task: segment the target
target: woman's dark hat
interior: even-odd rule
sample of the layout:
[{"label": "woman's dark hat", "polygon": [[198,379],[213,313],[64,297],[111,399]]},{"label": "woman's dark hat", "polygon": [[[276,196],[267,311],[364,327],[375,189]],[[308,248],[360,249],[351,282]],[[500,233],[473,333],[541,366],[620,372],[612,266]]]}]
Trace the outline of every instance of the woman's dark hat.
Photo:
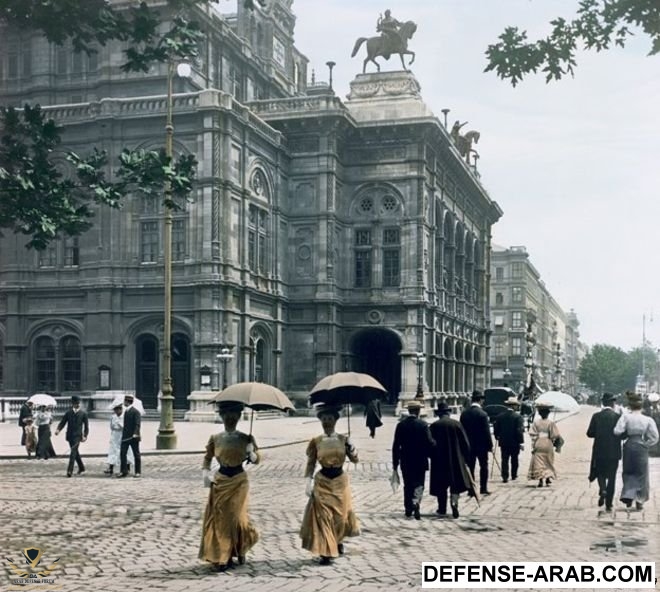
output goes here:
[{"label": "woman's dark hat", "polygon": [[241,413],[244,408],[244,404],[239,402],[227,401],[217,403],[218,412],[222,414],[223,413]]},{"label": "woman's dark hat", "polygon": [[322,415],[326,415],[328,414],[332,415],[337,419],[341,416],[341,406],[329,404],[322,404],[317,406],[316,405],[317,417],[320,419]]}]

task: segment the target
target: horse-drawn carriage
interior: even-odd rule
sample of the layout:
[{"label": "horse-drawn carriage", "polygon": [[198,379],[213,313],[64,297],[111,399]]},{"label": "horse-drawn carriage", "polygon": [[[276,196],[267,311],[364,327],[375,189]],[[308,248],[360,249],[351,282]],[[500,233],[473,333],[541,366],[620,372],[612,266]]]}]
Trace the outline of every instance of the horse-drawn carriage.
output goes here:
[{"label": "horse-drawn carriage", "polygon": [[492,387],[484,390],[484,411],[488,414],[490,422],[493,423],[499,414],[506,411],[507,407],[504,402],[511,397],[518,399],[520,403],[520,412],[528,425],[530,424],[534,414],[534,404],[533,400],[526,399],[519,397],[510,387]]}]

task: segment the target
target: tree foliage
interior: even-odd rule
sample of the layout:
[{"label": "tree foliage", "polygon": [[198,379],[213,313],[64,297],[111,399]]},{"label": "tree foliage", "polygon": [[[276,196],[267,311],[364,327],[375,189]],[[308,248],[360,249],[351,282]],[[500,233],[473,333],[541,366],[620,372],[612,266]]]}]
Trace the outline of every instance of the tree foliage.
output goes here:
[{"label": "tree foliage", "polygon": [[[602,344],[596,344],[581,362],[578,372],[579,380],[595,392],[607,391],[614,393],[621,393],[625,391],[634,389],[637,376],[641,373],[643,365],[646,377],[655,380],[658,376],[658,358],[656,353],[651,347],[637,348],[626,353],[618,347]],[[645,360],[642,365],[642,356]]]},{"label": "tree foliage", "polygon": [[500,78],[509,80],[514,86],[530,73],[544,72],[547,82],[560,79],[568,74],[573,75],[576,64],[576,52],[582,48],[599,52],[615,46],[624,47],[627,40],[634,35],[635,30],[640,30],[650,38],[651,44],[649,55],[660,53],[660,2],[656,0],[579,0],[576,17],[571,20],[559,17],[551,21],[552,30],[547,37],[533,41],[529,41],[527,32],[515,26],[507,27],[499,37],[499,42],[488,46],[486,53],[488,61],[486,71],[495,71]]},{"label": "tree foliage", "polygon": [[[120,207],[122,198],[129,192],[150,195],[163,195],[163,188],[169,183],[172,193],[163,200],[167,206],[177,210],[191,192],[197,164],[194,155],[184,155],[175,160],[167,158],[165,151],[123,150],[117,164],[116,181],[107,180],[105,171],[108,164],[107,152],[94,149],[90,155],[84,157],[72,152],[60,152],[61,141],[60,128],[50,119],[46,119],[41,108],[27,106],[21,111],[0,107],[0,125],[2,132],[0,139],[0,227],[29,236],[28,247],[42,250],[58,235],[76,236],[92,227],[94,204],[102,204],[115,208]],[[64,160],[70,164],[65,167]]]}]

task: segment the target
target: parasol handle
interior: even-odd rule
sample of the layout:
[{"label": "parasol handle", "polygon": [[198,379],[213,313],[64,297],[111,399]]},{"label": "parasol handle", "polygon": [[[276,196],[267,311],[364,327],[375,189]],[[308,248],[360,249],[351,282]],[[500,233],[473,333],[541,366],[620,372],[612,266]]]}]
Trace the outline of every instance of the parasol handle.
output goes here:
[{"label": "parasol handle", "polygon": [[350,415],[351,407],[349,402],[348,407],[347,419],[348,425],[348,437],[350,438],[351,431],[350,430]]},{"label": "parasol handle", "polygon": [[254,409],[251,409],[250,428],[250,429],[249,435],[251,436],[252,435],[252,431],[254,415]]}]

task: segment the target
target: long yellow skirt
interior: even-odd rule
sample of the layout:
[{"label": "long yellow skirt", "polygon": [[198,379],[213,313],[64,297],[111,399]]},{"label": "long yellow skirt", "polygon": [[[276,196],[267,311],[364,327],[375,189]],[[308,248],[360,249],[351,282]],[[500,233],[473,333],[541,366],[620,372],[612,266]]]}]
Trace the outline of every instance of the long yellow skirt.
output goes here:
[{"label": "long yellow skirt", "polygon": [[360,534],[359,522],[353,511],[348,476],[343,474],[333,479],[326,478],[320,473],[316,473],[313,493],[308,502],[304,514],[300,534],[302,541],[302,547],[312,552],[315,556],[338,557],[338,545],[346,536],[356,536]]},{"label": "long yellow skirt", "polygon": [[528,475],[528,479],[533,480],[537,480],[549,478],[556,478],[556,471],[554,465],[554,447],[552,441],[548,438],[539,438],[534,445],[532,452],[530,465]]},{"label": "long yellow skirt", "polygon": [[202,538],[199,553],[199,558],[216,564],[226,564],[234,557],[243,556],[255,545],[259,538],[257,530],[250,521],[247,513],[249,485],[247,474],[243,472],[231,477],[217,474],[211,487],[203,521]]}]

